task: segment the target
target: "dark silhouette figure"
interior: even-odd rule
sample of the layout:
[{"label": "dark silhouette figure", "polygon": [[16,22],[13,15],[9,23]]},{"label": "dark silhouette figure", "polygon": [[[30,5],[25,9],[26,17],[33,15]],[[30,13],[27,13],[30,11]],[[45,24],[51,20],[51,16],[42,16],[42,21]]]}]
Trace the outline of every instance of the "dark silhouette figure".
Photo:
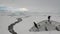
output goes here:
[{"label": "dark silhouette figure", "polygon": [[36,23],[34,22],[33,22],[35,27],[38,29],[38,27]]},{"label": "dark silhouette figure", "polygon": [[56,28],[54,28],[58,31],[60,31],[56,25]]},{"label": "dark silhouette figure", "polygon": [[48,16],[48,21],[50,21],[50,17],[52,16]]},{"label": "dark silhouette figure", "polygon": [[22,21],[22,19],[20,18],[18,18],[17,21],[8,26],[8,28],[9,32],[13,34],[17,34],[14,30],[13,28],[15,24],[16,24]]},{"label": "dark silhouette figure", "polygon": [[47,27],[45,27],[45,31],[48,31]]},{"label": "dark silhouette figure", "polygon": [[51,16],[48,16],[48,22],[51,24],[50,20]]}]

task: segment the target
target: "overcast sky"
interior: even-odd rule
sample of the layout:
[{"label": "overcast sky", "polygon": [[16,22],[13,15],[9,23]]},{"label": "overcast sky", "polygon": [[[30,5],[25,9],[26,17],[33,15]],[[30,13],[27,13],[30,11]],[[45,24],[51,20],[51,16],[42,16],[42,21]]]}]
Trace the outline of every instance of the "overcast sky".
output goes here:
[{"label": "overcast sky", "polygon": [[53,13],[51,12],[56,13],[60,13],[60,0],[0,0],[0,5],[7,6],[7,7],[20,8],[25,8],[29,9],[29,12],[46,12],[49,13],[47,12]]}]

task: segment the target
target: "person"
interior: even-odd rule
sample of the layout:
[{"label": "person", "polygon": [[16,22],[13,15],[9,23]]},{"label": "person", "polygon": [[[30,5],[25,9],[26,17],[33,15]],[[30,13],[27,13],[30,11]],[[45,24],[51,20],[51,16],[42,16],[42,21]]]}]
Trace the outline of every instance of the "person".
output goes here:
[{"label": "person", "polygon": [[48,16],[48,21],[50,21],[51,16]]},{"label": "person", "polygon": [[48,22],[51,24],[50,20],[51,16],[48,16]]}]

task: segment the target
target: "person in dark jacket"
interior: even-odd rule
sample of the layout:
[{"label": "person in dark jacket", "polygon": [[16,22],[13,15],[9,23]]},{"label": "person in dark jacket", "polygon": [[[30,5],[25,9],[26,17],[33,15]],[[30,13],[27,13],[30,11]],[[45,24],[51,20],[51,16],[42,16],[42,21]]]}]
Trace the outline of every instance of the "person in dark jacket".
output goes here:
[{"label": "person in dark jacket", "polygon": [[48,21],[50,21],[51,16],[48,16]]},{"label": "person in dark jacket", "polygon": [[51,16],[48,16],[48,22],[51,24],[50,20]]}]

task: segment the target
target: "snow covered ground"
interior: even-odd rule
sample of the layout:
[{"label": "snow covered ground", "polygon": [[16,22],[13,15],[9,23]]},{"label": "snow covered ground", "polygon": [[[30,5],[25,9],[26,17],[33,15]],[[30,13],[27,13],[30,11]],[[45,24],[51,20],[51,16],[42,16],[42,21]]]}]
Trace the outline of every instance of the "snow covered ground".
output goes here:
[{"label": "snow covered ground", "polygon": [[[47,20],[47,16],[43,16],[41,15],[39,16],[30,16],[25,18],[21,18],[23,19],[23,21],[19,23],[14,26],[14,30],[19,34],[60,34],[60,32],[56,31],[48,31],[36,32],[29,32],[29,29],[34,25],[33,22],[35,21],[37,23],[43,20]],[[13,17],[9,16],[0,16],[0,34],[11,34],[8,30],[8,25],[9,25],[15,22],[17,20],[15,19],[19,17],[20,19],[20,16],[15,17],[17,16]],[[51,20],[53,20],[59,22],[60,22],[60,16],[56,16],[52,15]]]}]

